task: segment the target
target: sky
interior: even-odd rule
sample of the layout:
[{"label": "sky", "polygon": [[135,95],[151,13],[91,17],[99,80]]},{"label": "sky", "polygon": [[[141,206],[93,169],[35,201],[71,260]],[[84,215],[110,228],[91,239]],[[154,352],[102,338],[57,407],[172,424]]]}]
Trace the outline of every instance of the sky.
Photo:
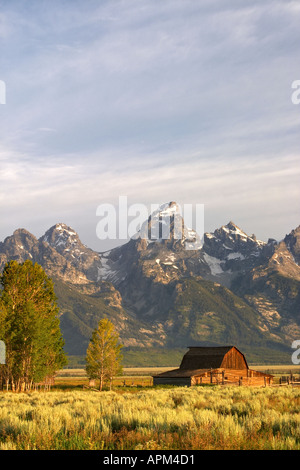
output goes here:
[{"label": "sky", "polygon": [[232,221],[246,232],[266,241],[270,238],[281,239],[300,224],[300,106],[292,102],[292,83],[300,78],[300,5],[298,1],[277,0],[62,0],[0,0],[0,81],[5,84],[5,104],[0,104],[0,242],[19,228],[24,228],[38,237],[56,223],[65,223],[77,231],[84,244],[100,251],[125,241],[98,240],[96,229],[98,221],[97,208],[103,204],[111,204],[118,209],[120,195],[128,197],[128,205],[137,204],[149,205],[175,201],[180,205],[204,205],[204,231],[209,232]]}]

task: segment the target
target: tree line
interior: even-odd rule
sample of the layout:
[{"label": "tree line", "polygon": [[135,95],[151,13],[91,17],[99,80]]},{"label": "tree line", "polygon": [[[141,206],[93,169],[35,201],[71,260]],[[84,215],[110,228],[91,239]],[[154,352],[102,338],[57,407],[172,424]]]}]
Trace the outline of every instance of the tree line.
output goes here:
[{"label": "tree line", "polygon": [[[48,277],[40,265],[29,260],[21,264],[13,260],[6,264],[3,272],[0,276],[0,339],[5,345],[5,363],[0,365],[0,389],[7,388],[16,391],[25,391],[30,390],[37,384],[53,376],[68,363],[64,350],[64,340],[60,329],[59,310],[52,280]],[[122,346],[119,342],[119,337],[113,324],[108,319],[102,319],[93,333],[86,354],[86,371],[89,379],[99,379],[99,390],[102,390],[105,382],[109,382],[111,386],[113,376],[120,374],[122,370],[121,361],[122,357],[121,350]]]},{"label": "tree line", "polygon": [[0,366],[0,383],[8,388],[10,386],[12,390],[19,391],[30,390],[34,384],[42,381],[47,377],[53,376],[55,372],[63,367],[67,362],[63,348],[64,342],[60,329],[60,324],[58,315],[59,311],[57,304],[52,281],[45,273],[40,265],[28,260],[21,264],[16,261],[11,261],[7,263],[0,278],[0,339],[4,341],[6,349],[5,364]]}]

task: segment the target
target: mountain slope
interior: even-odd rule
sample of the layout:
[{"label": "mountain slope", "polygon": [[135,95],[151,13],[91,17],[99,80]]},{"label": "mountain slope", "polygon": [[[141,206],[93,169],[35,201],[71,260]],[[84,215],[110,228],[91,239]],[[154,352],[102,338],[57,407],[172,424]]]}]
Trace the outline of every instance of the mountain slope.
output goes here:
[{"label": "mountain slope", "polygon": [[160,327],[154,324],[148,325],[136,318],[136,316],[122,306],[122,299],[118,291],[109,283],[103,283],[96,289],[87,289],[83,286],[75,286],[69,283],[65,283],[60,280],[56,280],[54,284],[61,315],[61,328],[67,347],[67,352],[72,355],[84,355],[87,347],[92,335],[92,331],[96,328],[101,318],[109,318],[114,324],[120,335],[124,346],[145,347],[160,347],[163,343],[160,338]]},{"label": "mountain slope", "polygon": [[290,253],[292,254],[294,262],[298,265],[300,264],[300,226],[293,230],[292,230],[290,234],[286,235],[286,236],[284,240],[286,246]]},{"label": "mountain slope", "polygon": [[253,269],[236,279],[232,286],[232,290],[246,301],[254,308],[257,313],[258,320],[264,330],[272,333],[277,339],[281,339],[284,343],[289,344],[294,340],[300,337],[300,267],[295,263],[291,254],[285,241],[284,241],[275,246],[273,255],[263,264]]},{"label": "mountain slope", "polygon": [[102,267],[100,258],[98,253],[95,252],[87,247],[81,242],[77,233],[70,227],[61,223],[50,228],[39,240],[41,243],[51,247],[57,252],[75,269],[83,273],[88,280],[96,281],[98,278],[98,271]]},{"label": "mountain slope", "polygon": [[28,259],[41,265],[50,277],[58,277],[66,281],[70,281],[79,284],[89,282],[83,272],[77,269],[70,263],[66,257],[60,254],[57,250],[41,240],[39,240],[25,229],[17,229],[12,236],[7,237],[0,245],[0,265],[1,271],[7,261],[15,260],[21,263]]}]

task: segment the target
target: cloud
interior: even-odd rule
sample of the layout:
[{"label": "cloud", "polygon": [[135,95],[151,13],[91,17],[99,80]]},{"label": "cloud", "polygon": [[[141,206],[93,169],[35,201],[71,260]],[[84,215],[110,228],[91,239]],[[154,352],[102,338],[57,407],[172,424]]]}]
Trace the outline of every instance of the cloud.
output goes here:
[{"label": "cloud", "polygon": [[5,54],[0,78],[7,84],[7,104],[1,107],[1,188],[2,236],[6,236],[13,226],[32,225],[37,229],[64,217],[72,222],[81,221],[83,234],[89,239],[94,237],[95,207],[103,201],[117,203],[118,195],[125,194],[134,202],[163,202],[170,200],[205,203],[209,230],[226,219],[237,218],[247,225],[247,217],[260,237],[281,236],[285,226],[292,229],[297,219],[299,192],[296,182],[299,166],[299,108],[291,104],[291,83],[298,78],[299,9],[296,1],[221,1],[167,0],[163,2],[145,0],[111,1],[33,2],[16,1],[3,7],[0,18]]},{"label": "cloud", "polygon": [[[230,158],[220,157],[212,161],[208,158],[195,159],[192,165],[189,161],[152,168],[147,161],[138,167],[129,165],[121,170],[117,171],[93,160],[89,165],[77,161],[72,164],[54,159],[43,165],[38,162],[29,161],[21,155],[19,160],[11,159],[2,160],[1,165],[3,179],[1,184],[5,202],[2,213],[12,230],[23,224],[39,236],[51,225],[59,221],[67,223],[80,232],[86,243],[99,249],[103,246],[95,237],[95,229],[97,221],[96,212],[98,205],[110,203],[118,207],[119,196],[127,196],[129,205],[137,203],[148,206],[174,200],[181,204],[205,204],[205,231],[211,231],[232,219],[246,231],[256,232],[259,238],[265,239],[269,237],[282,238],[293,226],[288,225],[291,220],[296,224],[299,212],[298,193],[300,170],[298,163],[300,158],[296,155],[274,158],[271,166],[260,155]],[[15,192],[9,192],[13,185]],[[278,224],[278,220],[286,222]]]}]

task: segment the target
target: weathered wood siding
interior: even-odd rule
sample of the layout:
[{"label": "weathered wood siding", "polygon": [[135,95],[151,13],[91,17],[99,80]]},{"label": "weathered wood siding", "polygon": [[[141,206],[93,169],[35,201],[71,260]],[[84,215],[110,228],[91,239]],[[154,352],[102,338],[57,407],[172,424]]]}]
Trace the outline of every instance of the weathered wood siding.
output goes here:
[{"label": "weathered wood siding", "polygon": [[273,381],[273,377],[269,375],[258,372],[253,370],[245,369],[238,370],[236,369],[217,369],[209,372],[205,372],[197,376],[192,377],[191,385],[207,384],[208,383],[217,384],[221,384],[225,385],[227,384],[250,385],[270,385]]},{"label": "weathered wood siding", "polygon": [[191,386],[192,384],[192,377],[153,377],[153,385],[168,385],[187,386]]},{"label": "weathered wood siding", "polygon": [[248,369],[248,367],[247,363],[243,354],[234,347],[228,351],[224,356],[221,366],[222,368],[239,370]]}]

